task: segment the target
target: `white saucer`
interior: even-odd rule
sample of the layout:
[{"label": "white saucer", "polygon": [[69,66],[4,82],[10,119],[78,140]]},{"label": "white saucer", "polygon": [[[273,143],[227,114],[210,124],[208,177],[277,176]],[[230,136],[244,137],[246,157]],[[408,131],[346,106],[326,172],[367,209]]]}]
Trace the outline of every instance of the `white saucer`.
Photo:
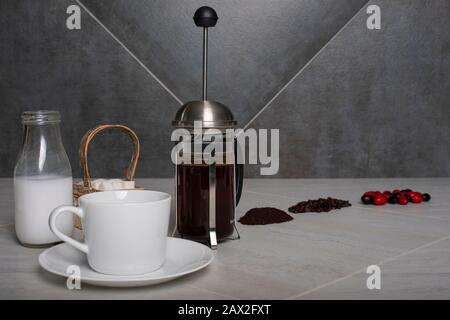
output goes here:
[{"label": "white saucer", "polygon": [[127,276],[117,276],[98,273],[90,268],[85,254],[65,243],[60,244],[50,248],[41,253],[39,257],[39,264],[46,270],[51,273],[65,277],[69,276],[66,272],[68,266],[73,265],[79,266],[81,272],[80,276],[82,282],[94,285],[113,287],[133,287],[153,285],[169,281],[190,273],[197,271],[205,267],[211,263],[214,257],[211,249],[204,245],[192,241],[176,238],[169,238],[167,244],[166,262],[161,268],[153,272],[141,275]]}]

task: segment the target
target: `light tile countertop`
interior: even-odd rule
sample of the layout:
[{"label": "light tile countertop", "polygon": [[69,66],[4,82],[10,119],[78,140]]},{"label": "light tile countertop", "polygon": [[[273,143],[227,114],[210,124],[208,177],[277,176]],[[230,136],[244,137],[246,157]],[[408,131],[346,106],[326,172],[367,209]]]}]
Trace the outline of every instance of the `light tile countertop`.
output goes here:
[{"label": "light tile countertop", "polygon": [[[238,218],[252,207],[271,206],[286,210],[297,201],[329,196],[352,201],[352,207],[325,213],[294,214],[294,220],[280,224],[264,226],[245,226],[238,223],[241,239],[220,244],[215,259],[209,267],[197,273],[161,285],[139,288],[119,289],[98,287],[82,284],[81,290],[67,290],[66,279],[48,273],[38,266],[38,256],[43,249],[32,249],[19,246],[14,234],[12,179],[0,179],[0,299],[282,299],[450,299],[450,179],[446,178],[424,179],[325,179],[245,180],[243,195],[237,211]],[[432,202],[413,205],[364,206],[358,202],[362,191],[392,189],[397,187],[429,192],[432,196]],[[173,193],[173,181],[169,179],[138,179],[139,184],[151,189]],[[368,290],[366,268],[374,263],[381,267],[381,290]]]}]

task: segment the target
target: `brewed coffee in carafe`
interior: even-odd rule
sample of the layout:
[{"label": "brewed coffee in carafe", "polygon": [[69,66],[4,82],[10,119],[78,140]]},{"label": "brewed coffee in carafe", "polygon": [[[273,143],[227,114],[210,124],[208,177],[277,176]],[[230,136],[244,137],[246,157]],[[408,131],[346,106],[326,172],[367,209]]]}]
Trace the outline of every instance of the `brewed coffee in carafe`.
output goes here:
[{"label": "brewed coffee in carafe", "polygon": [[[185,237],[192,239],[203,240],[207,240],[209,236],[210,227],[210,218],[209,214],[210,206],[210,165],[203,163],[197,164],[178,164],[176,170],[177,174],[176,189],[178,232]],[[225,163],[216,163],[215,166],[215,224],[217,239],[220,241],[232,236],[234,231],[235,215],[235,168],[233,163],[229,164]]]}]

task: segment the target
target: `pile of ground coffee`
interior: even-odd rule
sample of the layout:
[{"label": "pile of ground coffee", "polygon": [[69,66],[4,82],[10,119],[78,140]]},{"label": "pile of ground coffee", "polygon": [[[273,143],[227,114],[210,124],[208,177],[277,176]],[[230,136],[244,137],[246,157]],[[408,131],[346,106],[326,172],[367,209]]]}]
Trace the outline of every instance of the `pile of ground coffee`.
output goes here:
[{"label": "pile of ground coffee", "polygon": [[239,220],[239,222],[245,225],[264,225],[276,223],[280,223],[292,220],[293,218],[285,212],[281,210],[275,208],[269,207],[265,207],[261,208],[254,208],[250,210],[243,216]]},{"label": "pile of ground coffee", "polygon": [[344,207],[348,207],[352,205],[349,201],[336,199],[330,197],[326,198],[320,198],[316,200],[312,200],[302,201],[293,206],[288,209],[289,212],[294,213],[317,212],[328,212],[334,209],[340,209]]}]

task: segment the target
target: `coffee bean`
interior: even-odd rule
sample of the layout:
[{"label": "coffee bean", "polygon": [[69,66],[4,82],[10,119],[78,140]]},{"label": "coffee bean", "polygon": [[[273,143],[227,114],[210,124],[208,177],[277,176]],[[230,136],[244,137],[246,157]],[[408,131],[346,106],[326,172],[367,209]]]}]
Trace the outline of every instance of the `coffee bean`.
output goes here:
[{"label": "coffee bean", "polygon": [[327,198],[320,198],[316,200],[312,200],[302,201],[293,206],[288,209],[289,212],[293,213],[316,212],[328,212],[334,209],[342,209],[340,208],[351,206],[350,202],[345,200],[340,200],[329,197]]}]

